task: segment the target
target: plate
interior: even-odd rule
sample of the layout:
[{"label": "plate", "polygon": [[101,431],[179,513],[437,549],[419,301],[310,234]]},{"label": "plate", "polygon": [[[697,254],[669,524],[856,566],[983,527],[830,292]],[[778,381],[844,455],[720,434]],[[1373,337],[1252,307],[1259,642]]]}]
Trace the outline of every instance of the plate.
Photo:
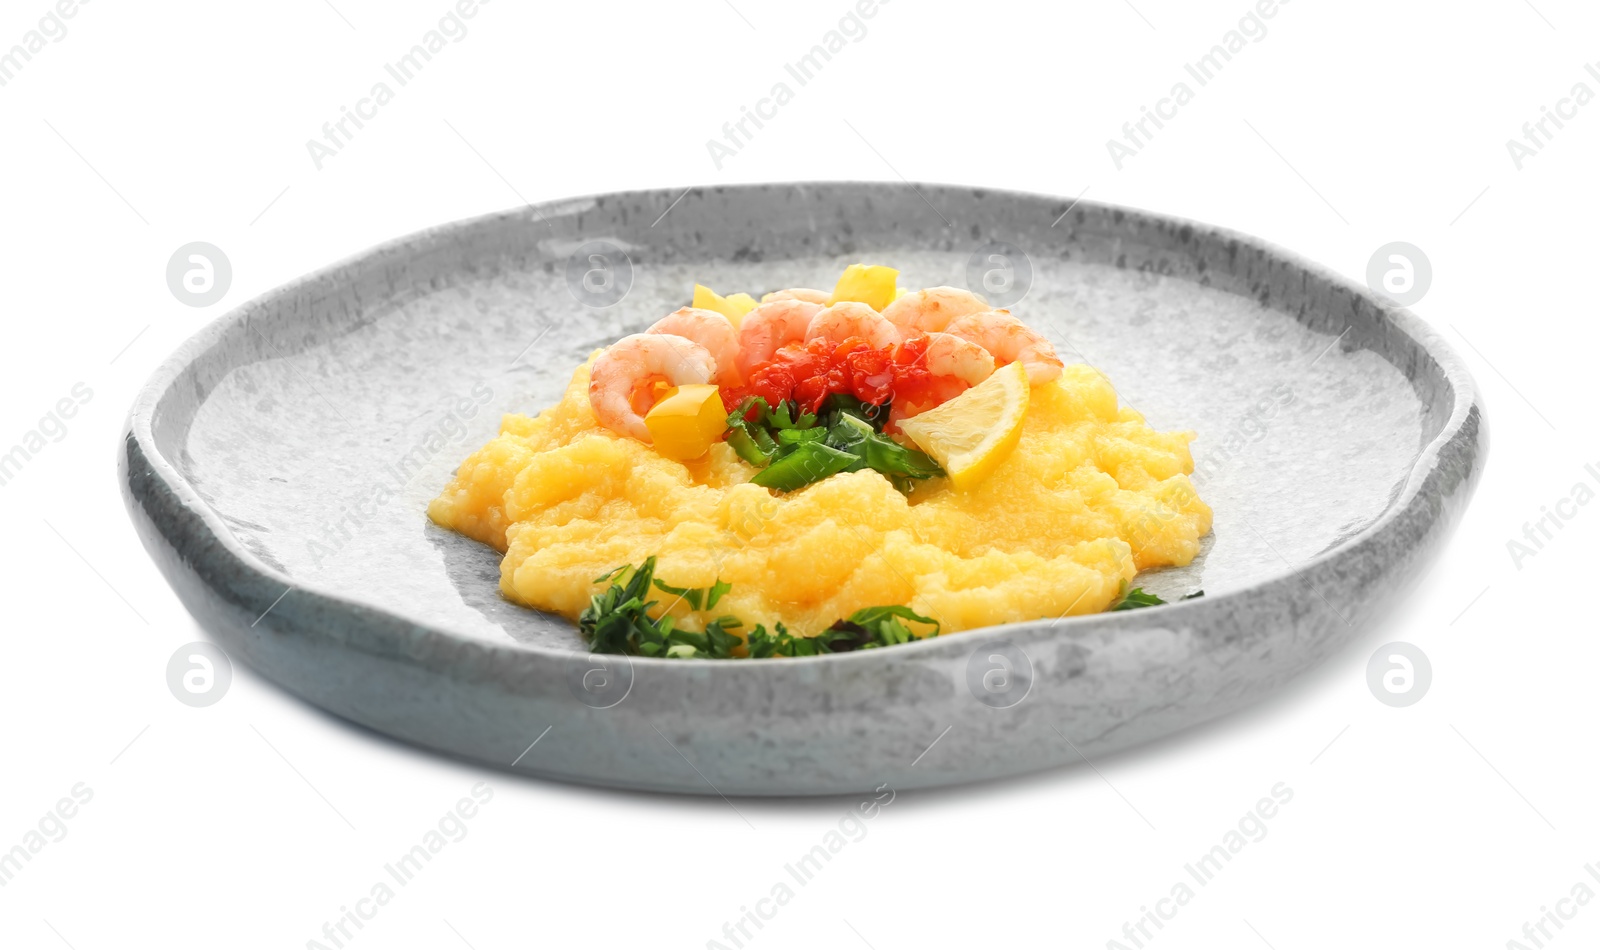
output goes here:
[{"label": "plate", "polygon": [[[251,301],[206,328],[159,368],[132,408],[121,457],[125,501],[146,547],[197,621],[230,653],[292,693],[342,717],[435,751],[550,778],[619,787],[720,795],[815,795],[957,784],[1070,764],[1170,734],[1261,700],[1359,634],[1409,586],[1462,514],[1480,471],[1487,440],[1478,392],[1458,357],[1417,317],[1320,267],[1236,233],[1173,218],[1053,197],[937,185],[814,182],[624,193],[553,202],[438,227],[376,248]],[[569,621],[512,605],[497,593],[499,553],[430,524],[424,510],[460,460],[495,433],[502,412],[533,413],[554,402],[588,353],[682,305],[696,280],[725,292],[829,285],[845,264],[863,260],[900,267],[903,286],[967,285],[1044,330],[1067,360],[1094,364],[1157,429],[1195,429],[1196,486],[1215,511],[1215,530],[1191,567],[1143,575],[1141,585],[1170,596],[1203,586],[1204,598],[1135,611],[997,626],[889,649],[812,658],[726,662],[590,656]]]}]

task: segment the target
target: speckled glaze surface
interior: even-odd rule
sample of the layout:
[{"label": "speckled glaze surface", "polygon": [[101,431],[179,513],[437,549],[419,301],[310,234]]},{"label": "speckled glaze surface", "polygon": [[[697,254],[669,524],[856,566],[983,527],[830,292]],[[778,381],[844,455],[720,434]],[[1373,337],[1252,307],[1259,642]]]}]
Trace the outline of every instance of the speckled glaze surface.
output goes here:
[{"label": "speckled glaze surface", "polygon": [[[1461,516],[1480,471],[1487,438],[1476,389],[1460,361],[1422,321],[1329,272],[1250,238],[1189,222],[1053,197],[929,185],[817,182],[690,190],[628,193],[562,201],[439,227],[374,249],[246,304],[204,329],[161,367],[132,408],[121,459],[124,496],[145,545],[195,618],[229,652],[295,694],[338,715],[429,749],[552,778],[623,787],[722,795],[830,794],[968,782],[1069,764],[1169,734],[1254,703],[1346,643],[1408,587]],[[599,671],[569,622],[506,603],[497,591],[499,553],[431,525],[423,511],[464,455],[495,433],[501,412],[535,412],[554,401],[586,354],[684,304],[695,280],[725,291],[828,285],[844,265],[861,259],[900,267],[903,286],[967,285],[974,252],[1001,241],[1025,253],[1032,280],[1013,312],[1050,335],[1065,359],[1096,364],[1155,427],[1195,429],[1196,486],[1217,512],[1215,529],[1193,566],[1142,576],[1142,586],[1170,595],[1204,586],[1207,597],[1159,608],[983,629],[892,649],[805,659],[727,662],[634,659]],[[627,294],[607,307],[584,306],[569,288],[569,262],[580,281],[594,240],[627,252]]]}]

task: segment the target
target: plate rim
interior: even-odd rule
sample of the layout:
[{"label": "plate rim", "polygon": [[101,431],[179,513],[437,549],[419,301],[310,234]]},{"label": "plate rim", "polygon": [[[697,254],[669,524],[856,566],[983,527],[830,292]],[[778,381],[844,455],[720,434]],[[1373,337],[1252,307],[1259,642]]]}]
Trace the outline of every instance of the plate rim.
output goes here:
[{"label": "plate rim", "polygon": [[[154,371],[135,396],[124,429],[124,446],[137,451],[164,491],[204,527],[204,535],[185,535],[180,540],[227,553],[235,569],[316,598],[322,607],[381,620],[394,629],[410,627],[428,642],[422,651],[407,650],[410,661],[439,670],[453,664],[443,657],[462,649],[482,652],[484,660],[538,658],[560,662],[590,653],[512,640],[495,641],[463,634],[287,576],[251,552],[158,446],[153,427],[159,404],[190,364],[272,302],[376,257],[454,232],[469,231],[484,224],[530,214],[565,213],[606,200],[657,198],[667,201],[682,195],[856,187],[935,192],[955,190],[1037,203],[1069,203],[1067,210],[1090,209],[1109,215],[1122,214],[1148,223],[1190,228],[1197,235],[1250,248],[1307,273],[1372,305],[1381,319],[1412,340],[1436,362],[1454,397],[1440,431],[1417,451],[1403,486],[1373,523],[1320,553],[1225,593],[1128,612],[1103,612],[1056,619],[1051,625],[1057,632],[1142,625],[1158,616],[1179,616],[1252,597],[1264,588],[1310,574],[1333,561],[1344,560],[1375,537],[1390,532],[1412,507],[1445,452],[1458,443],[1477,441],[1480,471],[1486,445],[1485,410],[1480,390],[1462,358],[1439,331],[1412,312],[1326,266],[1274,242],[1233,229],[1163,212],[1028,191],[953,183],[876,180],[808,180],[636,189],[556,198],[431,225],[370,246],[268,290],[222,313],[181,343]],[[737,661],[627,656],[629,665],[678,669],[707,666],[767,670],[776,665],[870,663],[876,655],[912,657],[945,648],[952,635],[898,645],[891,651],[872,650],[804,657],[777,657]],[[1044,617],[960,631],[960,642],[971,645],[1008,639],[1009,633],[1036,627]],[[120,480],[130,512],[140,505],[131,488],[133,473],[126,470]],[[177,540],[166,532],[186,530],[169,519],[157,528],[170,545]],[[132,451],[118,453],[125,469]],[[363,648],[362,644],[345,641],[345,647]],[[315,635],[333,639],[324,629]],[[1467,426],[1475,414],[1479,425]]]}]

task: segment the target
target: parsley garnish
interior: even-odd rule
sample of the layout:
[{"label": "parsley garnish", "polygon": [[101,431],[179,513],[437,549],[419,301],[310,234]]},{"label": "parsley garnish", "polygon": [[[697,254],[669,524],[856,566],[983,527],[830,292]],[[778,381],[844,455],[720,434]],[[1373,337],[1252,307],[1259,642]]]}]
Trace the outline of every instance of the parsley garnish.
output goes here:
[{"label": "parsley garnish", "polygon": [[[1134,588],[1128,591],[1126,581],[1122,586],[1123,592],[1118,599],[1109,610],[1114,611],[1131,610],[1169,603],[1158,596],[1146,592],[1141,588]],[[1188,600],[1204,596],[1204,590],[1198,590],[1183,596],[1179,600]]]},{"label": "parsley garnish", "polygon": [[[714,618],[699,632],[677,627],[671,614],[652,620],[647,612],[659,602],[646,599],[654,588],[687,602],[694,611],[713,610],[732,585],[719,579],[709,588],[677,588],[654,578],[656,557],[647,558],[636,570],[627,564],[594,579],[608,587],[592,596],[590,604],[579,617],[579,630],[595,653],[624,653],[649,657],[723,659],[813,656],[893,646],[940,635],[940,623],[899,604],[859,609],[813,636],[798,635],[779,622],[771,631],[758,623],[743,639],[736,633],[745,623],[730,614]],[[1165,600],[1140,588],[1128,589],[1124,582],[1122,594],[1109,610],[1121,611],[1165,604]],[[1202,589],[1179,598],[1185,601],[1205,595]],[[734,652],[743,646],[745,658]]]},{"label": "parsley garnish", "polygon": [[772,632],[757,624],[744,641],[735,632],[745,625],[736,617],[725,615],[708,622],[703,633],[678,628],[670,614],[653,621],[647,611],[658,602],[644,599],[655,588],[683,599],[695,610],[711,610],[732,585],[719,580],[708,588],[676,588],[653,579],[656,559],[651,556],[635,571],[628,564],[595,579],[595,583],[609,583],[605,590],[592,596],[590,606],[579,616],[579,628],[594,653],[625,653],[650,657],[736,659],[735,650],[744,645],[747,658],[808,656],[890,646],[939,635],[939,623],[904,606],[871,607],[859,610],[811,638],[795,634],[779,623]]}]

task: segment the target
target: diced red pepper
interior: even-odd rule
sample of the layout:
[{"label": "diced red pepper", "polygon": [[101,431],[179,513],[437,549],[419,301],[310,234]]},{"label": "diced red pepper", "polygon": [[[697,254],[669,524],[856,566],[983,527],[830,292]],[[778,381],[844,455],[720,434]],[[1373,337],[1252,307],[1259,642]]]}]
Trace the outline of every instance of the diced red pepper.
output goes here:
[{"label": "diced red pepper", "polygon": [[894,353],[893,381],[893,394],[896,402],[921,404],[931,400],[933,377],[927,366],[926,355],[929,339],[926,335],[919,333],[902,342]]},{"label": "diced red pepper", "polygon": [[891,351],[864,346],[849,353],[845,358],[850,374],[850,388],[853,395],[864,403],[880,405],[889,400],[893,394],[894,373]]},{"label": "diced red pepper", "polygon": [[847,394],[870,405],[881,405],[892,399],[898,404],[928,408],[951,397],[966,386],[933,376],[925,363],[929,337],[918,332],[896,346],[875,349],[863,339],[851,337],[836,346],[821,338],[787,345],[777,350],[771,362],[752,370],[744,386],[722,390],[724,401],[730,412],[748,395],[761,395],[772,407],[785,400],[792,400],[805,412],[817,412],[831,393]]},{"label": "diced red pepper", "polygon": [[752,370],[744,385],[721,390],[724,404],[732,413],[747,396],[758,396],[766,400],[769,406],[776,406],[779,402],[791,398],[795,383],[794,375],[787,366],[779,362],[773,362]]}]

